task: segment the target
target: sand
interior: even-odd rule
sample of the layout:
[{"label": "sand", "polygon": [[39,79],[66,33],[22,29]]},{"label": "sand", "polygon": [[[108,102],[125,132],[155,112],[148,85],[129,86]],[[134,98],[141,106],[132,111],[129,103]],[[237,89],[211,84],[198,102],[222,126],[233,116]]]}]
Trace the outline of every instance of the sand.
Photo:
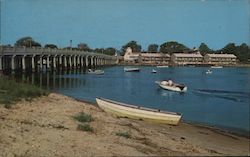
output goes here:
[{"label": "sand", "polygon": [[[53,93],[49,95],[34,99],[30,102],[22,100],[15,105],[10,109],[6,109],[0,105],[0,156],[15,157],[13,156],[37,157],[44,156],[48,157],[53,156],[63,156],[67,157],[82,156],[191,156],[195,155],[202,156],[207,156],[250,155],[249,150],[249,145],[250,139],[223,132],[215,129],[188,124],[182,122],[179,126],[174,126],[163,124],[159,124],[116,117],[104,112],[96,106],[91,104],[78,101],[69,97]],[[91,114],[94,119],[90,124],[93,128],[95,132],[89,132],[78,130],[77,127],[79,123],[72,117],[80,112]],[[131,138],[127,138],[116,135],[119,132],[128,132]]]}]

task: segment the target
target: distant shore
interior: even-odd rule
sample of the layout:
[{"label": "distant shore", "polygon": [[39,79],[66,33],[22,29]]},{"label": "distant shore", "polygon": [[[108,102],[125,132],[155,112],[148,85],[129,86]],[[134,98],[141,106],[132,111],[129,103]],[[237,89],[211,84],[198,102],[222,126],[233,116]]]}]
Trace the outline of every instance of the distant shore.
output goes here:
[{"label": "distant shore", "polygon": [[[249,155],[249,145],[250,139],[245,137],[235,135],[217,129],[190,124],[186,123],[182,123],[177,126],[166,125],[115,117],[104,112],[95,105],[90,105],[90,103],[77,100],[63,95],[53,93],[48,96],[44,96],[28,101],[23,100],[18,102],[11,109],[7,109],[0,105],[0,156],[101,156],[159,156],[176,156],[174,155],[185,156],[197,155],[206,156]],[[80,124],[73,117],[81,112],[89,114],[93,117],[93,121],[89,123],[93,130],[93,132],[82,131],[76,128]]]}]

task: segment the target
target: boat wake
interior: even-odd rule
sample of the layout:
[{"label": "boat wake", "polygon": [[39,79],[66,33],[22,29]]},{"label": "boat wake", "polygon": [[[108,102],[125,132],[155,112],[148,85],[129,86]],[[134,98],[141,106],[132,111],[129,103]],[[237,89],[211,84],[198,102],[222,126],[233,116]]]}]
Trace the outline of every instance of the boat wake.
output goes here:
[{"label": "boat wake", "polygon": [[250,100],[250,93],[246,92],[234,91],[218,90],[208,89],[195,89],[197,90],[193,90],[193,93],[200,95],[204,95],[212,97],[220,98],[233,101],[240,102],[249,102]]}]

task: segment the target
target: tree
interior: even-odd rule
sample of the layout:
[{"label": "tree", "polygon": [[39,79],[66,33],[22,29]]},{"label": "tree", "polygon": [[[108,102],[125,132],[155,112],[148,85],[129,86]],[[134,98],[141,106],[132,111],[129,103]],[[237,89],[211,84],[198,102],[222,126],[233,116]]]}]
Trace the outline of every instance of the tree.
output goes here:
[{"label": "tree", "polygon": [[199,47],[199,50],[202,55],[204,55],[208,53],[211,53],[212,51],[205,43],[201,43]]},{"label": "tree", "polygon": [[32,37],[22,37],[24,38],[20,38],[20,39],[16,41],[15,46],[19,46],[32,47],[41,47],[41,44],[33,40]]},{"label": "tree", "polygon": [[109,47],[110,48],[106,48],[104,52],[104,54],[111,55],[115,55],[115,54],[117,50],[115,48]]},{"label": "tree", "polygon": [[189,48],[184,45],[179,43],[175,41],[169,41],[171,42],[166,42],[161,45],[160,46],[160,52],[171,54],[177,52],[181,52],[189,50]]},{"label": "tree", "polygon": [[47,44],[43,47],[48,48],[57,49],[57,46],[53,44]]},{"label": "tree", "polygon": [[131,41],[126,44],[122,46],[122,52],[125,52],[128,47],[130,47],[131,48],[133,52],[141,52],[141,45],[137,44],[137,42],[135,41]]},{"label": "tree", "polygon": [[150,44],[148,47],[148,52],[158,52],[158,47],[160,47],[156,44]]},{"label": "tree", "polygon": [[90,47],[89,49],[89,46],[85,43],[80,43],[78,44],[78,48],[79,50],[88,51],[92,51]]}]

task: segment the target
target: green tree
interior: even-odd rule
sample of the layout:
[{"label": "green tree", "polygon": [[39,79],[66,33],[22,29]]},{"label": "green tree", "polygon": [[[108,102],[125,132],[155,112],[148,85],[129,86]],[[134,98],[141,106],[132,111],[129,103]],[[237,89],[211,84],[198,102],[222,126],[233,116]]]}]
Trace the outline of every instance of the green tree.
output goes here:
[{"label": "green tree", "polygon": [[92,51],[92,49],[87,45],[89,44],[84,43],[80,43],[78,44],[78,48],[79,50],[88,51]]},{"label": "green tree", "polygon": [[20,39],[16,41],[15,46],[19,46],[32,47],[41,47],[41,44],[33,40],[32,37],[22,37],[24,38],[20,38]]},{"label": "green tree", "polygon": [[154,52],[152,53],[158,52],[158,47],[160,47],[156,44],[150,44],[148,47],[148,52]]},{"label": "green tree", "polygon": [[53,44],[47,44],[43,47],[48,48],[57,49],[57,46]]},{"label": "green tree", "polygon": [[129,46],[131,48],[133,52],[141,52],[141,45],[137,44],[137,42],[135,41],[131,41],[126,44],[122,46],[122,52],[124,53]]},{"label": "green tree", "polygon": [[189,50],[189,48],[182,44],[175,41],[169,41],[171,42],[166,42],[161,45],[160,46],[160,52],[171,54],[177,52],[181,52]]},{"label": "green tree", "polygon": [[205,43],[201,43],[199,47],[199,50],[202,55],[204,55],[208,53],[211,53],[212,51]]},{"label": "green tree", "polygon": [[115,55],[115,54],[117,50],[115,48],[111,47],[108,48],[107,47],[104,51],[104,54],[111,55]]}]

